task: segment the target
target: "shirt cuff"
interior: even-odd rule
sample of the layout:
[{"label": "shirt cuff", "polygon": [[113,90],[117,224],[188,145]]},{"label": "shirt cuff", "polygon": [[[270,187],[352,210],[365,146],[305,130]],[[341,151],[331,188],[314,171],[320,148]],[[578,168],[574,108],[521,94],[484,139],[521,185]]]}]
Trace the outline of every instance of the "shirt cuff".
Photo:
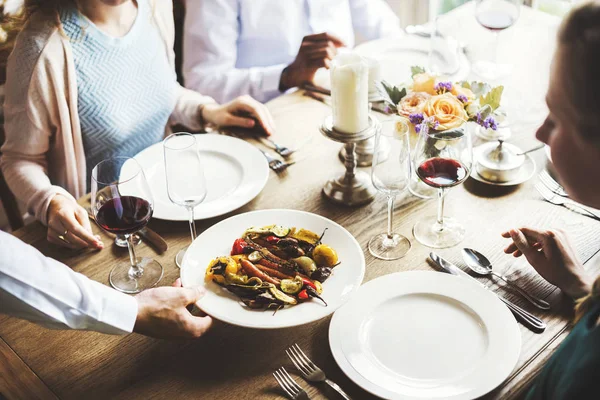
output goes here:
[{"label": "shirt cuff", "polygon": [[269,100],[274,97],[275,97],[281,93],[279,89],[280,83],[281,75],[283,71],[287,66],[286,64],[281,64],[277,65],[263,68],[263,75],[261,85],[261,90],[264,95],[266,99],[264,100]]},{"label": "shirt cuff", "polygon": [[101,316],[98,321],[105,327],[96,327],[95,330],[110,334],[127,334],[132,332],[137,318],[138,308],[137,300],[132,296],[126,295],[108,287],[104,287],[105,291],[103,298],[104,303]]}]

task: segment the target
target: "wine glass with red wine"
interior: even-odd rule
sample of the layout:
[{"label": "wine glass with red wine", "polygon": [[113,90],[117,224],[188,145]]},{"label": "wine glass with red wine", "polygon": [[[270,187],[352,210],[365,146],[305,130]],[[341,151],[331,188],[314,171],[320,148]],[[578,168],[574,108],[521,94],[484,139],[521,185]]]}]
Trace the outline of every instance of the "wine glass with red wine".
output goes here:
[{"label": "wine glass with red wine", "polygon": [[[408,126],[400,117],[381,122],[381,130],[376,134],[371,176],[373,184],[378,191],[383,193],[387,196],[388,204],[388,216],[387,231],[372,237],[368,244],[369,251],[374,257],[385,260],[394,260],[402,257],[411,249],[411,242],[404,236],[393,232],[393,217],[395,197],[403,192],[408,188],[411,175],[410,140],[408,134]],[[389,149],[389,155],[381,149]]]},{"label": "wine glass with red wine", "polygon": [[487,53],[493,55],[493,61],[486,61],[482,60],[477,62],[473,65],[473,71],[484,79],[493,80],[500,78],[509,74],[511,70],[511,65],[498,63],[498,50],[499,33],[513,25],[519,17],[521,4],[524,0],[476,0],[476,7],[475,16],[480,25],[492,32],[494,35],[494,42],[493,49]]},{"label": "wine glass with red wine", "polygon": [[469,177],[472,166],[472,147],[470,135],[463,127],[455,130],[421,132],[415,151],[413,159],[413,165],[416,169],[418,177],[426,184],[438,190],[438,209],[437,216],[431,216],[419,221],[414,227],[413,234],[418,241],[426,246],[434,248],[444,248],[453,246],[461,242],[464,237],[465,229],[459,222],[452,218],[444,216],[444,199],[449,189],[462,183]]},{"label": "wine glass with red wine", "polygon": [[105,160],[96,165],[92,171],[91,188],[92,211],[97,222],[101,228],[110,233],[124,235],[127,240],[130,259],[129,263],[119,264],[112,269],[109,276],[110,283],[115,289],[127,293],[138,293],[145,289],[153,287],[159,282],[163,274],[163,267],[155,260],[148,258],[136,258],[133,242],[133,234],[146,226],[153,214],[153,198],[142,168],[135,159],[124,157],[117,157]]}]

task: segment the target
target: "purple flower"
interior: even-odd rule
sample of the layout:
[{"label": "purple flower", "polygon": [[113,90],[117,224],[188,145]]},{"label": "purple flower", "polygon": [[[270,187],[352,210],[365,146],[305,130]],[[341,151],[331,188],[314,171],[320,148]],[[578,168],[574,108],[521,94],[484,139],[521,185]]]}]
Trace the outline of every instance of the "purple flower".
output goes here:
[{"label": "purple flower", "polygon": [[466,104],[468,101],[468,97],[463,94],[459,94],[458,96],[457,94],[457,99],[461,101],[461,102]]},{"label": "purple flower", "polygon": [[416,125],[421,124],[424,120],[425,119],[423,113],[416,113],[414,114],[410,114],[409,116],[409,120],[412,124],[416,126]]},{"label": "purple flower", "polygon": [[497,123],[493,117],[490,116],[486,118],[487,119],[483,122],[487,124],[486,128],[490,128],[493,130],[497,130],[498,126]]},{"label": "purple flower", "polygon": [[414,126],[415,130],[416,133],[420,133],[421,129],[421,125],[419,124]]},{"label": "purple flower", "polygon": [[438,94],[442,94],[446,92],[450,92],[452,89],[452,83],[450,82],[438,82],[438,83],[434,85],[434,89]]}]

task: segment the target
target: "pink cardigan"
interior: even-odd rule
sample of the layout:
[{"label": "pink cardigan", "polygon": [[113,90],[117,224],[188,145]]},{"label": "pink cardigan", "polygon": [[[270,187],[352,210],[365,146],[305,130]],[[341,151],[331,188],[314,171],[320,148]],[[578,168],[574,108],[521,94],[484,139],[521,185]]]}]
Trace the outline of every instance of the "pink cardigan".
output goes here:
[{"label": "pink cardigan", "polygon": [[[77,94],[76,73],[69,39],[63,34],[57,16],[35,13],[18,37],[16,45],[8,61],[5,101],[4,107],[6,140],[1,149],[0,165],[9,186],[17,198],[27,204],[27,210],[47,226],[47,211],[51,199],[58,193],[77,199],[86,193],[86,167],[77,106]],[[211,98],[201,95],[178,85],[178,99],[168,125],[178,123],[193,129],[200,129],[199,105],[215,101]],[[153,0],[155,22],[164,40],[166,56],[174,67],[174,29],[172,5],[171,0]]]}]

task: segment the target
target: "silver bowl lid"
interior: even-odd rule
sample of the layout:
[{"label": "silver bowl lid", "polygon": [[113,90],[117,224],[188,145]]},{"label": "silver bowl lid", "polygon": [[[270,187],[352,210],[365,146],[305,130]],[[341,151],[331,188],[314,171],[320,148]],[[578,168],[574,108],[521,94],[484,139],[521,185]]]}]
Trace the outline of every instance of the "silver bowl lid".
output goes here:
[{"label": "silver bowl lid", "polygon": [[492,142],[483,146],[479,156],[479,163],[490,169],[497,170],[510,170],[518,168],[525,162],[525,155],[518,155],[522,152],[520,148],[514,145],[505,142],[499,138],[498,143]]}]

